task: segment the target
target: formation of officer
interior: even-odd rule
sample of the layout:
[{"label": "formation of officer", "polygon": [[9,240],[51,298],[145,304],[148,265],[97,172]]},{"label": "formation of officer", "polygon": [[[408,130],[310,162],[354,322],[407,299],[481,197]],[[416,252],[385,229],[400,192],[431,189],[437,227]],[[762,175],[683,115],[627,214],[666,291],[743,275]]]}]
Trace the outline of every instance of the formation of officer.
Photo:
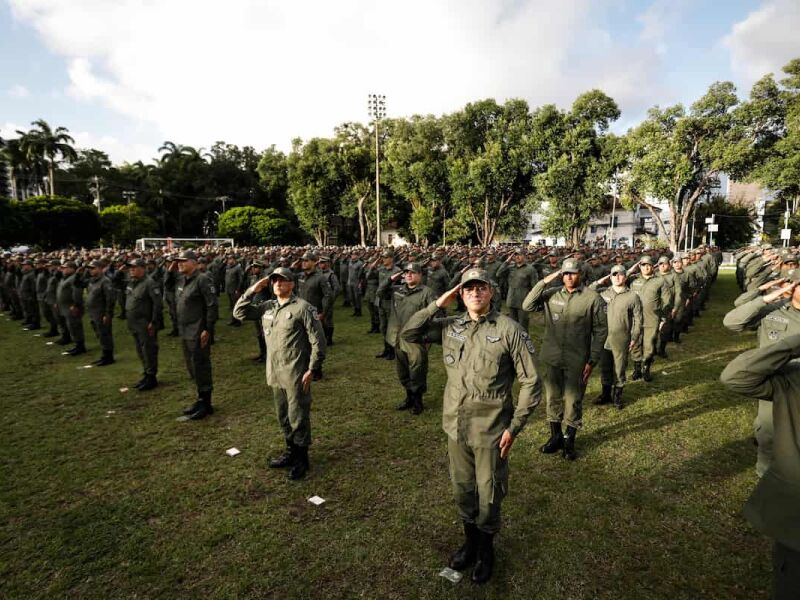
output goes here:
[{"label": "formation of officer", "polygon": [[111,281],[105,274],[106,264],[103,260],[93,260],[88,263],[90,277],[86,283],[86,306],[92,327],[101,349],[101,357],[92,364],[96,366],[103,367],[114,363],[113,321],[114,308],[116,301],[116,294]]},{"label": "formation of officer", "polygon": [[518,248],[510,258],[495,268],[495,274],[492,278],[494,282],[502,281],[507,290],[506,303],[509,313],[509,317],[518,322],[527,332],[529,328],[529,312],[523,309],[523,303],[526,297],[538,280],[538,274],[535,268],[527,263],[527,259],[523,250]]},{"label": "formation of officer", "polygon": [[[266,278],[261,279],[242,294],[234,308],[234,316],[240,320],[261,320],[267,345],[266,380],[271,389],[278,422],[284,436],[287,448],[285,453],[269,461],[270,468],[287,468],[289,479],[296,480],[304,477],[310,467],[308,449],[311,442],[311,388],[314,372],[321,371],[326,349],[324,334],[316,307],[294,294],[295,284],[295,274],[287,267],[278,267]],[[252,301],[267,285],[272,287],[274,299],[259,303]]]},{"label": "formation of officer", "polygon": [[136,258],[127,263],[128,271],[128,280],[125,297],[125,309],[128,328],[133,338],[135,347],[143,369],[143,377],[133,386],[140,391],[146,391],[154,389],[158,384],[157,378],[158,368],[158,331],[157,324],[162,313],[162,299],[161,290],[153,280],[146,276],[146,261],[141,258]]}]

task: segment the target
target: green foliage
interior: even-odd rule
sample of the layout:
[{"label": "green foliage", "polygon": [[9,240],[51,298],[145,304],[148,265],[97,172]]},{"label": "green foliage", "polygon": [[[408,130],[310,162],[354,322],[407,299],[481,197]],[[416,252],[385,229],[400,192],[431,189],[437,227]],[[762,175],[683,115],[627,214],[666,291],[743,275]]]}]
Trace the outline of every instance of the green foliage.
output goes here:
[{"label": "green foliage", "polygon": [[158,227],[154,219],[144,214],[141,208],[135,202],[128,205],[114,205],[101,210],[99,214],[102,230],[103,240],[107,243],[131,247],[137,238],[152,236]]},{"label": "green foliage", "polygon": [[19,203],[6,197],[0,197],[0,247],[8,247],[20,243],[31,241],[33,233],[32,225],[29,212],[23,210],[19,210]]},{"label": "green foliage", "polygon": [[93,246],[100,237],[100,224],[97,213],[94,208],[74,199],[57,196],[36,196],[23,202],[7,201],[0,202],[0,240],[6,243],[15,242],[41,246],[45,249],[61,248],[69,245],[82,246]]},{"label": "green foliage", "polygon": [[434,211],[431,206],[421,205],[413,209],[410,221],[410,226],[417,240],[417,242],[427,240],[433,231],[436,223]]},{"label": "green foliage", "polygon": [[695,235],[697,239],[705,239],[707,244],[709,240],[708,226],[705,222],[705,218],[715,215],[715,221],[719,226],[719,231],[713,234],[714,244],[722,248],[730,249],[749,244],[752,240],[755,229],[755,217],[751,209],[744,206],[728,203],[724,196],[713,196],[710,201],[699,205],[695,215]]},{"label": "green foliage", "polygon": [[233,237],[239,245],[271,245],[285,242],[290,231],[290,225],[289,221],[281,217],[279,212],[275,209],[267,209],[248,206],[233,208],[220,215],[217,232],[220,237]]}]

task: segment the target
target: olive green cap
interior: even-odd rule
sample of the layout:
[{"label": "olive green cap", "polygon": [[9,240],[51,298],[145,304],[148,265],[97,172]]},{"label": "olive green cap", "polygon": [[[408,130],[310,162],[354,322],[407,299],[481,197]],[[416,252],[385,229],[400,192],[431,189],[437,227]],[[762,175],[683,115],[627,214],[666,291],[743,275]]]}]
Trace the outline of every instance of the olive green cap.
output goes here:
[{"label": "olive green cap", "polygon": [[403,268],[403,272],[422,273],[422,268],[420,264],[416,262],[410,262],[405,264]]},{"label": "olive green cap", "polygon": [[462,286],[472,281],[478,281],[486,283],[491,285],[492,282],[488,272],[483,269],[474,268],[468,270],[462,275],[460,283]]},{"label": "olive green cap", "polygon": [[626,268],[622,265],[616,265],[611,268],[610,274],[613,275],[617,273],[626,273]]},{"label": "olive green cap", "polygon": [[270,280],[274,279],[275,277],[279,277],[289,281],[294,281],[295,279],[294,273],[289,269],[285,267],[277,267],[270,275]]},{"label": "olive green cap", "polygon": [[643,265],[647,264],[648,265],[653,265],[652,257],[649,255],[645,255],[643,256],[642,256],[639,262]]},{"label": "olive green cap", "polygon": [[577,260],[573,259],[568,259],[563,262],[560,271],[563,273],[579,273],[580,269]]}]

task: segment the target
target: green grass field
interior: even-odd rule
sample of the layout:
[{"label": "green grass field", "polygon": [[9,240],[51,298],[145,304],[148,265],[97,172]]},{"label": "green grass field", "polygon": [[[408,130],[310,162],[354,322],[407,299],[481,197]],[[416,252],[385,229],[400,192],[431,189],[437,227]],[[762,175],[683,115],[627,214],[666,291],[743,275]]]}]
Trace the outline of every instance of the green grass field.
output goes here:
[{"label": "green grass field", "polygon": [[[283,471],[266,469],[266,458],[283,449],[262,368],[249,361],[257,351],[252,325],[230,329],[226,299],[213,352],[216,415],[201,422],[175,422],[182,408],[194,398],[175,339],[160,336],[160,389],[147,393],[118,391],[140,379],[140,367],[124,322],[114,320],[118,364],[106,368],[78,369],[99,356],[98,345],[87,328],[89,354],[74,359],[3,317],[0,321],[0,437],[0,596],[7,598],[65,597],[84,598],[464,598],[764,598],[770,582],[769,541],[750,529],[739,510],[755,483],[755,449],[751,440],[756,401],[731,395],[717,383],[720,371],[737,353],[755,344],[753,334],[733,335],[720,324],[737,291],[730,272],[717,281],[710,306],[681,345],[654,366],[655,382],[629,384],[624,411],[590,405],[599,388],[598,374],[591,379],[576,463],[538,453],[547,431],[542,403],[511,451],[510,493],[504,504],[504,529],[497,537],[498,564],[493,581],[479,590],[467,580],[455,585],[436,575],[463,538],[449,489],[445,437],[439,424],[444,377],[440,347],[432,350],[427,409],[419,418],[393,408],[403,398],[391,362],[372,358],[382,348],[379,336],[365,335],[369,318],[354,319],[347,308],[338,308],[335,346],[329,351],[324,381],[314,385],[312,471],[304,482],[288,482]],[[541,315],[535,315],[530,331],[537,346],[541,339]],[[320,507],[306,501],[315,494],[327,499]],[[243,453],[231,459],[224,451],[235,445]]]}]

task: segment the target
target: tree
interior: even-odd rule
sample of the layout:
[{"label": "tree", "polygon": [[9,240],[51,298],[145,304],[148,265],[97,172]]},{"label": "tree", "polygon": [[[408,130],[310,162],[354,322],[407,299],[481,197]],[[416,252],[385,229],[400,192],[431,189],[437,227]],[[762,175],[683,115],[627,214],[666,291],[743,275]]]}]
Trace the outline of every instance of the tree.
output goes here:
[{"label": "tree", "polygon": [[375,156],[372,136],[366,127],[358,123],[347,122],[336,127],[334,141],[338,149],[338,157],[344,185],[339,211],[342,216],[358,219],[360,245],[365,246],[372,237],[374,224],[370,217],[374,212],[375,197],[373,193]]},{"label": "tree", "polygon": [[20,208],[20,203],[5,197],[0,197],[0,247],[8,247],[14,244],[25,242],[30,242],[33,238],[34,232],[29,212]]},{"label": "tree", "polygon": [[[746,113],[734,111],[739,103],[733,84],[729,82],[718,82],[711,85],[707,93],[693,104],[688,113],[680,104],[664,109],[657,107],[650,109],[646,120],[627,134],[626,141],[630,161],[623,184],[623,202],[630,206],[635,203],[650,209],[661,235],[668,239],[671,251],[678,251],[686,236],[688,224],[695,206],[702,197],[710,194],[722,171],[734,178],[742,178],[752,169],[756,156]],[[668,233],[664,221],[655,206],[658,201],[667,203],[671,227]]]},{"label": "tree", "polygon": [[2,148],[0,148],[0,155],[10,168],[10,173],[11,195],[14,200],[27,198],[27,192],[33,172],[33,167],[22,147],[21,142],[21,138],[6,140]]},{"label": "tree", "polygon": [[614,100],[599,90],[593,90],[578,96],[569,112],[560,111],[555,106],[546,106],[534,112],[532,143],[535,161],[543,171],[533,176],[537,199],[549,203],[543,227],[544,233],[554,236],[565,236],[575,246],[580,245],[591,216],[604,208],[611,176],[617,168],[616,138],[606,135],[609,125],[620,117],[620,111]]},{"label": "tree", "polygon": [[144,214],[138,204],[132,203],[131,204],[110,206],[100,211],[99,215],[103,239],[107,242],[131,247],[137,238],[151,236],[156,231],[157,225],[154,219]]},{"label": "tree", "polygon": [[451,191],[448,177],[447,150],[443,122],[433,116],[424,116],[415,115],[409,120],[395,120],[391,129],[391,135],[385,148],[386,164],[386,178],[392,191],[410,204],[412,210],[410,226],[417,243],[428,240],[429,236],[433,234],[438,219],[443,224],[448,211]]},{"label": "tree", "polygon": [[744,245],[749,244],[752,240],[755,229],[755,216],[749,207],[729,203],[724,196],[715,195],[709,201],[699,205],[694,216],[695,222],[695,237],[709,241],[710,237],[705,219],[714,215],[715,223],[719,225],[719,230],[713,236],[714,244],[722,248],[734,248]]},{"label": "tree", "polygon": [[272,145],[261,154],[256,170],[258,174],[260,187],[266,193],[266,207],[271,207],[283,212],[288,208],[288,165],[286,155]]},{"label": "tree", "polygon": [[484,246],[490,245],[497,233],[515,234],[523,230],[525,221],[522,212],[531,199],[533,167],[528,150],[531,121],[527,103],[523,100],[509,100],[503,107],[491,99],[469,104],[462,110],[447,117],[445,125],[445,138],[448,148],[447,160],[453,205],[458,219],[474,226],[478,242]]},{"label": "tree", "polygon": [[57,163],[63,161],[72,161],[77,159],[77,153],[71,144],[75,143],[74,139],[69,135],[68,129],[60,126],[53,130],[47,122],[42,119],[32,122],[33,128],[28,133],[19,132],[22,136],[20,144],[22,150],[30,161],[43,160],[47,163],[50,196],[55,196],[55,171]]},{"label": "tree", "polygon": [[74,199],[57,196],[37,196],[15,206],[31,224],[31,233],[28,242],[39,245],[47,249],[62,248],[69,245],[90,246],[94,245],[100,237],[100,223],[97,212],[93,207]]},{"label": "tree", "polygon": [[302,228],[314,237],[318,245],[327,245],[332,217],[339,213],[340,200],[346,189],[345,178],[342,172],[337,145],[333,140],[322,138],[313,138],[304,144],[300,139],[293,140],[293,149],[288,158],[289,200]]},{"label": "tree", "polygon": [[282,217],[276,209],[266,209],[249,206],[232,208],[221,215],[218,224],[218,235],[225,237],[233,237],[239,244],[250,245],[272,245],[286,241],[290,230],[290,224],[288,220]]}]

